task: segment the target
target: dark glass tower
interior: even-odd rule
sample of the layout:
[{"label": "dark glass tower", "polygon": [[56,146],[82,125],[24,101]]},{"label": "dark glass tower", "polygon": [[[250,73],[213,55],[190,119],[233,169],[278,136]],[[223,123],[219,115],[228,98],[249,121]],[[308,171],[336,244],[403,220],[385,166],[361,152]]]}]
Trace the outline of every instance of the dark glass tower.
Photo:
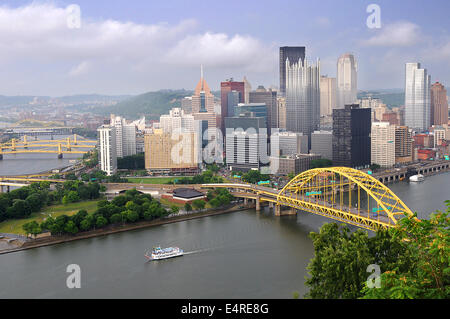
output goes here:
[{"label": "dark glass tower", "polygon": [[292,64],[297,63],[300,58],[303,64],[305,57],[305,47],[292,47],[286,46],[284,47],[280,47],[279,61],[280,73],[280,88],[279,88],[281,96],[285,96],[286,90],[286,69],[285,71],[286,65],[286,59],[289,58],[290,64],[292,67]]},{"label": "dark glass tower", "polygon": [[370,137],[371,127],[371,108],[360,108],[357,103],[352,105],[346,105],[344,109],[333,109],[333,166],[343,166],[357,168],[362,168],[370,165],[371,159],[371,141]]}]

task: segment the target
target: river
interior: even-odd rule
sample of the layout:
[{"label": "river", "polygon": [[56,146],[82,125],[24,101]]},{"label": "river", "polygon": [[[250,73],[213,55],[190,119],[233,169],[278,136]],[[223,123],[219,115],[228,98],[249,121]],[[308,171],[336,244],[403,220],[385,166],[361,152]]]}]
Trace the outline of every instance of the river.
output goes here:
[{"label": "river", "polygon": [[[292,298],[293,291],[298,291],[302,297],[308,291],[304,284],[307,273],[306,267],[314,253],[312,243],[308,236],[311,231],[317,231],[322,224],[331,220],[308,213],[300,213],[295,216],[274,217],[267,209],[261,212],[250,210],[202,218],[105,236],[23,251],[0,256],[0,298]],[[449,198],[450,172],[426,177],[423,183],[399,182],[388,186],[414,211],[418,211],[419,217],[426,218],[433,210],[445,208],[443,202]],[[144,252],[157,244],[164,246],[179,246],[188,252],[185,256],[168,260],[149,262],[144,258]],[[81,269],[81,289],[68,289],[66,285],[67,274],[66,267],[70,264],[78,264]]]}]

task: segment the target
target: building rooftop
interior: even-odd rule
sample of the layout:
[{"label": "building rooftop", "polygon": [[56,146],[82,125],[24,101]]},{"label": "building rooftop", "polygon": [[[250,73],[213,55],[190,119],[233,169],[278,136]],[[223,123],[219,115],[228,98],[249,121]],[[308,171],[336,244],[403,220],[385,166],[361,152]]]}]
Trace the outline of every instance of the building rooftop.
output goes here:
[{"label": "building rooftop", "polygon": [[186,188],[179,188],[173,190],[173,196],[183,198],[188,198],[186,199],[193,198],[204,196],[204,194],[194,189]]}]

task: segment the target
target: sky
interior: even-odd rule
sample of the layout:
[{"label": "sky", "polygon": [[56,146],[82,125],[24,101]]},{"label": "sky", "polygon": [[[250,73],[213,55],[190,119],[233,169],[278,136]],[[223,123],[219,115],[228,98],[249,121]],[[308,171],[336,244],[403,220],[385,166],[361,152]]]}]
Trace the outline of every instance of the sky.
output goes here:
[{"label": "sky", "polygon": [[[450,1],[446,0],[380,0],[376,1],[334,0],[309,1],[297,0],[229,0],[225,1],[207,0],[105,0],[41,1],[1,0],[0,6],[0,95],[43,95],[56,96],[93,93],[114,95],[125,94],[136,94],[163,89],[193,89],[200,78],[200,65],[203,65],[205,78],[212,90],[219,90],[221,81],[232,77],[240,81],[245,75],[253,87],[279,85],[279,46],[305,46],[307,58],[313,61],[320,58],[321,74],[336,77],[336,61],[340,55],[348,52],[354,54],[358,64],[358,90],[404,88],[404,68],[406,62],[419,62],[431,75],[432,80],[450,87],[450,22],[449,16]],[[368,28],[367,19],[373,12],[366,12],[369,4],[377,4],[380,9],[380,28]],[[77,5],[80,10],[79,26],[76,18],[71,5]]]}]

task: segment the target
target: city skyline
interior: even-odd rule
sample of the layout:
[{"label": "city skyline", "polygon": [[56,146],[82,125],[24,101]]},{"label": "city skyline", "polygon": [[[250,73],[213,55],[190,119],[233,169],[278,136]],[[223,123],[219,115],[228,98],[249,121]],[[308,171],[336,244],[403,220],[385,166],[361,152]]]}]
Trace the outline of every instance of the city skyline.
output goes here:
[{"label": "city skyline", "polygon": [[[415,3],[378,1],[381,11],[381,29],[369,29],[366,24],[368,2],[362,2],[355,5],[339,4],[328,1],[318,4],[302,2],[289,4],[290,11],[283,4],[270,11],[258,3],[251,1],[239,5],[240,11],[233,10],[239,3],[232,1],[227,3],[228,12],[223,4],[217,4],[213,7],[205,7],[203,2],[179,3],[167,10],[167,4],[136,2],[131,10],[123,2],[107,5],[102,1],[94,4],[86,1],[78,1],[81,11],[81,27],[77,29],[66,28],[67,13],[65,8],[72,3],[61,1],[56,4],[51,2],[5,1],[0,8],[0,28],[3,68],[11,76],[0,83],[2,95],[46,95],[55,96],[92,93],[107,94],[136,94],[163,89],[192,89],[192,79],[198,79],[198,66],[203,64],[211,89],[217,91],[223,79],[231,77],[242,79],[244,75],[254,85],[279,86],[279,46],[306,46],[308,58],[317,57],[321,59],[322,75],[336,77],[336,60],[343,52],[353,53],[358,63],[358,88],[364,90],[372,89],[403,88],[404,63],[419,61],[428,67],[433,82],[450,83],[450,66],[447,62],[450,55],[450,41],[445,27],[448,23],[444,18],[438,27],[430,23],[444,15],[446,3],[441,0],[441,6],[431,6],[423,9]],[[272,19],[278,23],[263,23]],[[301,7],[302,13],[295,9]]]}]

